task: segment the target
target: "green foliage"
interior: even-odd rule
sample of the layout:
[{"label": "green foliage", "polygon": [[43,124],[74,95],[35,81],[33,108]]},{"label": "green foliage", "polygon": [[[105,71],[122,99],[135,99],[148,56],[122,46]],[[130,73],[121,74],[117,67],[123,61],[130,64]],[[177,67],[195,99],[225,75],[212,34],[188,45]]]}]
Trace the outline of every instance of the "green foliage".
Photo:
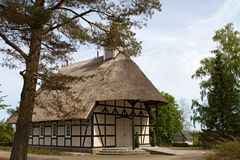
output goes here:
[{"label": "green foliage", "polygon": [[154,129],[151,129],[150,132],[151,135],[150,140],[150,145],[152,146],[156,146],[156,134]]},{"label": "green foliage", "polygon": [[226,134],[224,135],[240,136],[240,85],[239,81],[240,75],[240,35],[238,31],[234,31],[232,24],[228,24],[222,29],[218,30],[213,38],[214,41],[218,43],[218,47],[212,51],[213,55],[212,57],[206,58],[201,61],[201,67],[197,70],[193,76],[193,78],[199,78],[202,80],[200,84],[201,92],[201,99],[202,103],[196,100],[193,100],[192,107],[194,111],[194,115],[193,118],[194,122],[199,121],[208,131],[217,132],[221,135]]},{"label": "green foliage", "polygon": [[[7,105],[2,103],[4,100],[2,99],[6,97],[7,96],[3,96],[1,95],[2,91],[0,91],[0,109],[5,109],[3,108],[7,107]],[[0,84],[0,86],[1,86],[1,85]]]},{"label": "green foliage", "polygon": [[136,132],[135,137],[135,147],[138,148],[139,148],[140,145],[138,132]]},{"label": "green foliage", "polygon": [[0,121],[0,134],[1,132],[0,137],[0,146],[11,146],[13,144],[13,140],[15,132],[14,128],[11,126],[6,124],[2,121]]},{"label": "green foliage", "polygon": [[117,49],[121,48],[121,52],[128,56],[141,54],[141,42],[137,41],[135,37],[135,33],[131,30],[134,28],[140,28],[146,25],[147,20],[151,18],[155,11],[161,11],[161,3],[157,0],[144,0],[132,1],[128,0],[114,1],[101,0],[91,1],[66,0],[58,1],[32,1],[24,0],[20,1],[14,0],[11,1],[5,0],[0,1],[0,36],[7,45],[3,45],[0,48],[2,53],[5,53],[6,57],[4,60],[4,64],[11,68],[17,67],[18,65],[15,60],[21,63],[25,63],[28,53],[23,52],[28,49],[31,51],[32,31],[39,31],[40,34],[35,38],[41,41],[41,49],[40,69],[44,70],[47,66],[52,69],[56,69],[62,64],[59,62],[64,62],[71,60],[71,54],[77,51],[78,47],[82,45],[88,44]]},{"label": "green foliage", "polygon": [[193,140],[193,146],[196,147],[201,147],[202,145],[202,132],[198,131],[195,131],[191,132],[191,133]]},{"label": "green foliage", "polygon": [[215,148],[215,153],[208,156],[207,159],[208,160],[235,160],[240,159],[240,141],[239,139],[235,139],[231,141],[227,141],[221,144],[216,145]]},{"label": "green foliage", "polygon": [[[158,125],[159,130],[160,138],[163,143],[170,143],[171,141],[171,137],[177,132],[183,129],[183,119],[182,112],[179,107],[174,97],[167,93],[162,92],[161,94],[164,96],[168,103],[167,105],[159,107],[158,112],[158,121],[159,127]],[[151,125],[155,128],[156,123]],[[155,114],[155,109],[153,106],[153,111]],[[159,138],[158,136],[157,138]]]}]

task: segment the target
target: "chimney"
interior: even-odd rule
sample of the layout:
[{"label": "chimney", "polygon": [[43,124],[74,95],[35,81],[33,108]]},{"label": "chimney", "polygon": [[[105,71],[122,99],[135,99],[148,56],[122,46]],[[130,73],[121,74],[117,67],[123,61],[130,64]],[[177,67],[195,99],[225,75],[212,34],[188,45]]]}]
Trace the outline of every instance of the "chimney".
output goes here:
[{"label": "chimney", "polygon": [[105,47],[104,50],[104,60],[112,59],[113,58],[117,56],[118,52],[117,50],[109,47]]}]

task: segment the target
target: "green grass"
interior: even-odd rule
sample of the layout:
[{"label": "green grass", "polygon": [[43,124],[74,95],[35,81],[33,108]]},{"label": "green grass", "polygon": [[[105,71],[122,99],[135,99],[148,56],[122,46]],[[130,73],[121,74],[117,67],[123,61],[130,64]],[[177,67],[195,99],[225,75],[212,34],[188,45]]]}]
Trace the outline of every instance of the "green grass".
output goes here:
[{"label": "green grass", "polygon": [[[39,148],[33,148],[29,147],[28,149],[28,153],[30,154],[41,155],[65,155],[65,153],[63,152],[51,149]],[[11,151],[12,147],[10,147],[0,146],[0,150],[3,151]]]},{"label": "green grass", "polygon": [[207,160],[239,160],[240,158],[240,139],[235,139],[235,140],[222,143],[223,144],[216,145],[215,150],[214,148],[215,152],[215,153],[211,155],[210,154],[207,158]]}]

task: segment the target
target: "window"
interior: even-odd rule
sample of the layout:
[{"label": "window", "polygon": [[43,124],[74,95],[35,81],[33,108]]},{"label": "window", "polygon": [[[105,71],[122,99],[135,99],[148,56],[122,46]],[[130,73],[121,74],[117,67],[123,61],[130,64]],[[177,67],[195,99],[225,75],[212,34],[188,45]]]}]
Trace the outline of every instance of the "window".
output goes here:
[{"label": "window", "polygon": [[33,127],[31,123],[29,131],[29,137],[32,137]]},{"label": "window", "polygon": [[58,123],[54,122],[52,124],[52,137],[55,138],[57,137],[57,124]]},{"label": "window", "polygon": [[40,123],[39,131],[39,135],[40,137],[44,137],[44,123]]},{"label": "window", "polygon": [[70,138],[71,136],[71,123],[70,122],[66,122],[65,125],[65,136],[66,138]]}]

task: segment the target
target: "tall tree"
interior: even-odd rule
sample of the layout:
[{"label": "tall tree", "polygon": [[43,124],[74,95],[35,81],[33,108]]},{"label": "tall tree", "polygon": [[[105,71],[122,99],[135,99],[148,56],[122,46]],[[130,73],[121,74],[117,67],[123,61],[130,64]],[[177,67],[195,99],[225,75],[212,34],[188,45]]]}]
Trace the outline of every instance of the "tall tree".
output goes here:
[{"label": "tall tree", "polygon": [[201,92],[201,99],[203,103],[201,103],[195,100],[193,102],[194,115],[193,119],[201,123],[208,131],[212,131],[217,132],[220,134],[224,134],[234,136],[240,136],[240,85],[239,81],[240,71],[240,36],[239,32],[235,31],[232,24],[228,24],[222,29],[218,30],[213,38],[214,41],[218,43],[218,47],[212,51],[213,55],[212,57],[206,58],[201,61],[201,67],[197,70],[193,76],[195,78],[201,78],[202,80],[200,84]]},{"label": "tall tree", "polygon": [[[2,103],[4,100],[3,101],[4,97],[7,97],[2,95],[1,96],[2,91],[0,91],[0,109],[5,109],[3,108],[7,107],[7,105]],[[1,85],[0,84],[0,86],[1,86]]]},{"label": "tall tree", "polygon": [[122,53],[126,53],[129,55],[135,55],[140,54],[141,50],[140,42],[135,39],[135,35],[132,31],[133,27],[141,28],[154,13],[154,11],[160,11],[161,5],[158,0],[123,0],[119,1],[111,0],[54,0],[50,1],[44,0],[0,0],[0,36],[5,45],[1,47],[1,52],[5,57],[3,65],[12,68],[18,67],[20,65],[25,69],[19,73],[23,76],[23,84],[16,128],[16,133],[10,159],[13,160],[27,160],[28,136],[35,98],[38,79],[45,79],[49,70],[56,71],[61,63],[71,59],[71,53],[77,51],[78,47],[87,43],[112,48],[121,48]]},{"label": "tall tree", "polygon": [[[157,120],[159,121],[154,123],[158,123],[158,127],[159,131],[158,132],[155,127],[156,125],[157,124],[152,124],[153,127],[155,131],[156,132],[160,133],[159,134],[157,138],[158,139],[160,138],[162,142],[166,142],[169,143],[171,139],[172,136],[177,132],[183,129],[183,119],[182,112],[174,97],[168,93],[162,92],[161,93],[165,98],[167,100],[168,104],[160,107],[158,109],[158,114],[157,112],[158,117]],[[154,114],[156,111],[154,108],[153,110]]]}]

